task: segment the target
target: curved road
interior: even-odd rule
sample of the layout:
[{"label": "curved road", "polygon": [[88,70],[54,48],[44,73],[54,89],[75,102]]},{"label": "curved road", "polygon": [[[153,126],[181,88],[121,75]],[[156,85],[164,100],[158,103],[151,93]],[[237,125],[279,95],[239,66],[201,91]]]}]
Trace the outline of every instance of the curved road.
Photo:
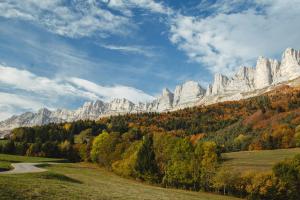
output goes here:
[{"label": "curved road", "polygon": [[43,172],[48,170],[44,169],[34,166],[42,163],[12,163],[11,166],[12,164],[13,169],[8,171],[0,172],[0,174],[15,174],[26,173],[30,173]]}]

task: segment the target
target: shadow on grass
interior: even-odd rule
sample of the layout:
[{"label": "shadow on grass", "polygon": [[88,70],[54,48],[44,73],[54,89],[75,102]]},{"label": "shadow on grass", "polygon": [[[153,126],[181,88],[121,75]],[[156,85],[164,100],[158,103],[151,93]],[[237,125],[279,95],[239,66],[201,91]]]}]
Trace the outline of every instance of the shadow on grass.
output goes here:
[{"label": "shadow on grass", "polygon": [[58,159],[56,160],[52,160],[38,161],[41,163],[73,163],[71,161],[64,159]]},{"label": "shadow on grass", "polygon": [[38,178],[47,179],[57,180],[67,182],[73,183],[82,184],[82,182],[78,180],[71,178],[62,174],[60,174],[52,172],[45,172],[47,173],[42,173],[34,175]]},{"label": "shadow on grass", "polygon": [[0,168],[0,172],[3,172],[11,170],[11,168]]},{"label": "shadow on grass", "polygon": [[43,168],[52,166],[51,163],[43,163],[35,165],[36,167]]}]

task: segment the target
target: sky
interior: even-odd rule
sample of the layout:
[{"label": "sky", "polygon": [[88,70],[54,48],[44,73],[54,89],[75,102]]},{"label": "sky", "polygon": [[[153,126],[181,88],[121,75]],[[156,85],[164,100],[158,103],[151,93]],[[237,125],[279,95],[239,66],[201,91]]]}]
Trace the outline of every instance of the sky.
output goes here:
[{"label": "sky", "polygon": [[241,66],[254,66],[258,55],[281,60],[281,53],[288,47],[300,49],[300,0],[137,0],[0,0],[0,120],[28,111],[36,111],[43,107],[54,109],[60,108],[75,109],[87,101],[101,100],[106,101],[116,98],[126,98],[134,102],[153,100],[166,87],[172,90],[178,85],[190,80],[198,81],[205,88],[213,79],[213,74],[220,73],[230,76]]}]

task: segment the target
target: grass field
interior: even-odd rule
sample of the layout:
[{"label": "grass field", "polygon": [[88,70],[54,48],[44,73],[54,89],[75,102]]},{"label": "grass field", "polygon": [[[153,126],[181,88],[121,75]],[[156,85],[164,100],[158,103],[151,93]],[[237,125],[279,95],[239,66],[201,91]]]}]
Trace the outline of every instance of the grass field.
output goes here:
[{"label": "grass field", "polygon": [[[232,200],[236,198],[205,193],[171,189],[167,189],[149,185],[133,180],[122,178],[104,169],[100,168],[93,164],[79,163],[74,164],[70,163],[63,163],[65,164],[51,165],[43,164],[50,171],[41,173],[29,174],[7,175],[0,175],[0,199],[12,199],[16,200],[21,199],[52,199],[87,199],[108,200],[112,199],[129,200],[140,200],[144,199],[151,200],[167,199],[174,200],[178,199],[191,200]],[[15,156],[0,154],[0,162],[4,160],[11,162],[44,162],[53,161],[53,159],[41,158],[31,158],[19,156]]]},{"label": "grass field", "polygon": [[300,148],[296,148],[292,149],[283,149],[273,150],[251,151],[245,151],[229,153],[221,154],[225,161],[223,165],[231,169],[236,170],[242,171],[247,170],[267,171],[271,170],[273,165],[276,163],[281,161],[287,158],[291,158],[297,154],[300,154]]},{"label": "grass field", "polygon": [[[100,168],[93,164],[81,163],[64,163],[56,165],[49,165],[45,163],[41,165],[50,171],[31,174],[5,175],[0,175],[0,199],[79,199],[96,199],[103,200],[118,199],[122,200],[133,199],[133,200],[152,199],[180,199],[191,200],[195,199],[200,200],[232,200],[236,198],[205,193],[171,189],[167,189],[149,185],[133,180],[122,178],[104,169]],[[266,171],[272,169],[273,164],[300,153],[300,148],[290,149],[243,152],[225,153],[223,157],[225,161],[223,164],[233,170],[253,170]],[[8,168],[10,163],[21,162],[61,162],[65,160],[48,158],[28,157],[0,154],[0,167]]]}]

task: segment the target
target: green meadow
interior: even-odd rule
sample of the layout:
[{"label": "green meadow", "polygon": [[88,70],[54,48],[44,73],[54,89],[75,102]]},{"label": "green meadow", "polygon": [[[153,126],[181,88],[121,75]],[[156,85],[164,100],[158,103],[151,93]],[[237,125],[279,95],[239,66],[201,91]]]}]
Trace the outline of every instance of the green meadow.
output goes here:
[{"label": "green meadow", "polygon": [[88,163],[66,163],[49,165],[48,162],[56,162],[62,160],[47,158],[29,157],[0,154],[0,163],[19,162],[46,162],[40,166],[47,168],[48,172],[26,174],[6,175],[0,175],[0,199],[12,199],[16,200],[20,199],[44,199],[42,200],[65,199],[80,200],[85,199],[106,200],[115,199],[126,200],[130,199],[135,200],[149,199],[150,200],[166,199],[174,200],[178,199],[193,200],[233,200],[237,198],[218,195],[207,193],[186,191],[182,190],[163,188],[151,185],[134,180],[122,178],[110,172],[103,168],[99,168],[97,165]]},{"label": "green meadow", "polygon": [[272,169],[273,165],[287,158],[291,158],[295,156],[296,154],[300,154],[300,148],[294,148],[292,149],[283,149],[271,150],[249,151],[242,151],[238,152],[226,153],[222,154],[222,159],[223,157],[224,161],[223,165],[231,169],[242,171],[250,170],[253,171],[269,171]]}]

